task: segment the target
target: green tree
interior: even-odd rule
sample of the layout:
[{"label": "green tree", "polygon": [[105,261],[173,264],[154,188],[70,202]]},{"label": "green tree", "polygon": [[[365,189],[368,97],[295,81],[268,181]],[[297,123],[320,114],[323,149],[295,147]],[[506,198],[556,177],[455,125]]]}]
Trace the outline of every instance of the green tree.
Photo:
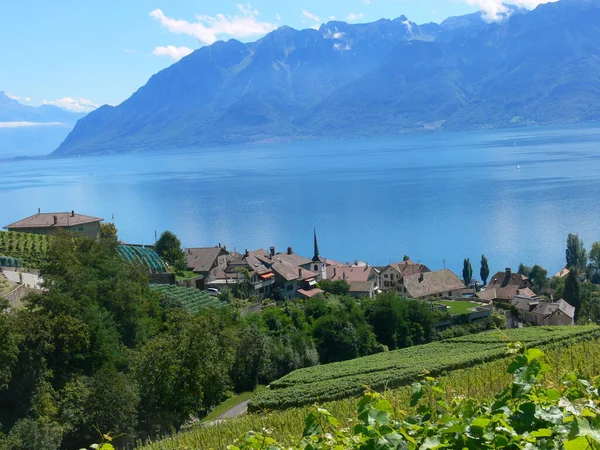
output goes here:
[{"label": "green tree", "polygon": [[324,291],[329,294],[343,296],[348,294],[350,287],[349,283],[345,280],[341,279],[335,280],[329,280],[325,279],[318,282],[318,287]]},{"label": "green tree", "polygon": [[238,293],[242,299],[246,299],[249,297],[253,287],[249,270],[244,267],[235,268],[235,272],[237,273],[237,289]]},{"label": "green tree", "polygon": [[471,264],[469,258],[464,259],[462,274],[464,283],[467,288],[470,284],[472,279],[472,273],[473,273]]},{"label": "green tree", "polygon": [[482,284],[485,285],[487,284],[487,280],[489,276],[490,270],[489,271],[488,261],[484,254],[483,256],[482,254],[481,261],[480,275],[482,282]]},{"label": "green tree", "polygon": [[540,294],[542,289],[547,286],[548,282],[547,275],[547,270],[536,264],[531,269],[527,276],[531,281],[533,285],[534,289],[537,294]]},{"label": "green tree", "polygon": [[118,241],[118,231],[114,223],[108,222],[101,222],[100,225],[100,238],[109,240]]},{"label": "green tree", "polygon": [[403,261],[409,261],[410,259],[411,258],[407,255],[404,255],[403,257]]},{"label": "green tree", "polygon": [[521,262],[518,268],[518,273],[522,275],[524,275],[528,277],[531,272],[531,267],[527,266],[522,263]]},{"label": "green tree", "polygon": [[587,256],[583,241],[579,238],[578,234],[569,233],[567,240],[566,255],[566,267],[570,269],[571,267],[575,267],[579,270],[585,270],[587,263]]},{"label": "green tree", "polygon": [[161,235],[156,243],[156,253],[169,264],[173,266],[180,265],[185,261],[185,255],[181,247],[181,242],[175,234],[169,231],[164,231]]},{"label": "green tree", "polygon": [[596,284],[600,284],[600,242],[594,242],[589,253],[589,264],[592,274],[592,278],[591,276],[592,281]]},{"label": "green tree", "polygon": [[578,273],[576,268],[572,268],[569,273],[566,279],[563,294],[563,299],[575,308],[576,319],[581,305],[580,292],[580,286]]}]

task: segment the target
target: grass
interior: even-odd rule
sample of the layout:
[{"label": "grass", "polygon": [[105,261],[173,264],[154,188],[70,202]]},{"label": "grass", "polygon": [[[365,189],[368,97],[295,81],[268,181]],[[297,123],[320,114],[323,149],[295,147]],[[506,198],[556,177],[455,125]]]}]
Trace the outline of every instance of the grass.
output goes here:
[{"label": "grass", "polygon": [[200,275],[195,273],[191,271],[185,270],[185,271],[178,273],[176,273],[176,280],[188,280],[196,278],[200,276]]},{"label": "grass", "polygon": [[[145,450],[161,450],[224,449],[250,430],[260,431],[264,428],[271,430],[270,436],[285,444],[301,435],[305,425],[305,418],[313,407],[308,406],[265,414],[251,414],[232,419],[209,427],[195,428],[155,442],[150,442],[141,448]],[[474,398],[488,398],[496,394],[507,385],[511,377],[506,371],[512,357],[508,357],[464,369],[453,371],[438,378],[442,389],[446,390],[447,402],[458,395]],[[547,354],[552,370],[548,375],[550,382],[559,383],[564,374],[573,371],[587,378],[600,375],[600,340],[588,340],[567,345],[554,344],[542,347]],[[323,408],[340,420],[340,426],[351,425],[347,419],[356,415],[356,397],[321,404]],[[384,396],[390,400],[396,409],[410,410],[411,386],[385,391]]]},{"label": "grass", "polygon": [[458,315],[470,313],[472,309],[477,305],[471,302],[465,301],[444,300],[440,300],[435,303],[439,303],[449,307],[449,311],[451,315]]},{"label": "grass", "polygon": [[253,391],[245,392],[231,397],[215,407],[207,416],[200,420],[200,423],[208,422],[216,419],[222,414],[231,408],[238,404],[242,402],[250,399],[254,394],[263,390],[267,389],[266,386],[260,385]]},{"label": "grass", "polygon": [[7,294],[16,288],[17,286],[16,284],[9,281],[2,275],[0,275],[0,296]]}]

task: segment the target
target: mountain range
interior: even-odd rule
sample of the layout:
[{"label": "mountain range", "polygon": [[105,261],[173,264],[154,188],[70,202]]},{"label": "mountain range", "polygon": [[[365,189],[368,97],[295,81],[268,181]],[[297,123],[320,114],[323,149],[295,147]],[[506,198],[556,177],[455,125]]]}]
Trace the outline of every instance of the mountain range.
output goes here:
[{"label": "mountain range", "polygon": [[513,9],[509,18],[487,24],[480,13],[450,18],[439,24],[416,24],[403,17],[364,24],[330,22],[317,29],[296,30],[283,26],[253,43],[242,43],[234,39],[201,48],[154,76],[127,100],[115,107],[105,105],[81,119],[55,152],[55,157],[242,143],[363,136],[440,129],[455,130],[595,121],[600,118],[600,3],[586,0],[564,0],[541,5],[531,11]]},{"label": "mountain range", "polygon": [[46,155],[55,149],[67,136],[79,118],[83,117],[83,114],[67,111],[56,106],[47,104],[36,107],[22,104],[16,100],[8,97],[4,92],[0,91],[0,158],[19,156],[33,156]]}]

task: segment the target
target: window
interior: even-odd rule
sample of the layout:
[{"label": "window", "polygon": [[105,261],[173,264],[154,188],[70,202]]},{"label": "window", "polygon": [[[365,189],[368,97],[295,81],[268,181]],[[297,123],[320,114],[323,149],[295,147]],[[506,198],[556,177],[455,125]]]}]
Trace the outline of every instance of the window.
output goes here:
[{"label": "window", "polygon": [[314,267],[314,271],[318,271],[318,265],[315,264]]},{"label": "window", "polygon": [[389,277],[388,274],[384,274],[384,278],[388,278]]},{"label": "window", "polygon": [[385,287],[389,286],[389,281],[384,281],[384,286],[387,286]]},{"label": "window", "polygon": [[79,231],[83,231],[84,228],[82,227],[84,226],[80,226],[78,229]]},{"label": "window", "polygon": [[289,284],[289,286],[288,284],[286,288],[287,290],[288,291],[292,291],[293,289],[293,285]]},{"label": "window", "polygon": [[390,279],[394,280],[393,279],[395,278],[394,274],[390,274]]}]

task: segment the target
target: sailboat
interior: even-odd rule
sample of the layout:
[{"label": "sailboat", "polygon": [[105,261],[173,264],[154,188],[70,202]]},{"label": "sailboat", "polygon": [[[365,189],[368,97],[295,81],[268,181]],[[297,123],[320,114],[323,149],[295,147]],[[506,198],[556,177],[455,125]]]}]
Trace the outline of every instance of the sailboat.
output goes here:
[{"label": "sailboat", "polygon": [[520,165],[517,165],[517,169],[520,170]]}]

